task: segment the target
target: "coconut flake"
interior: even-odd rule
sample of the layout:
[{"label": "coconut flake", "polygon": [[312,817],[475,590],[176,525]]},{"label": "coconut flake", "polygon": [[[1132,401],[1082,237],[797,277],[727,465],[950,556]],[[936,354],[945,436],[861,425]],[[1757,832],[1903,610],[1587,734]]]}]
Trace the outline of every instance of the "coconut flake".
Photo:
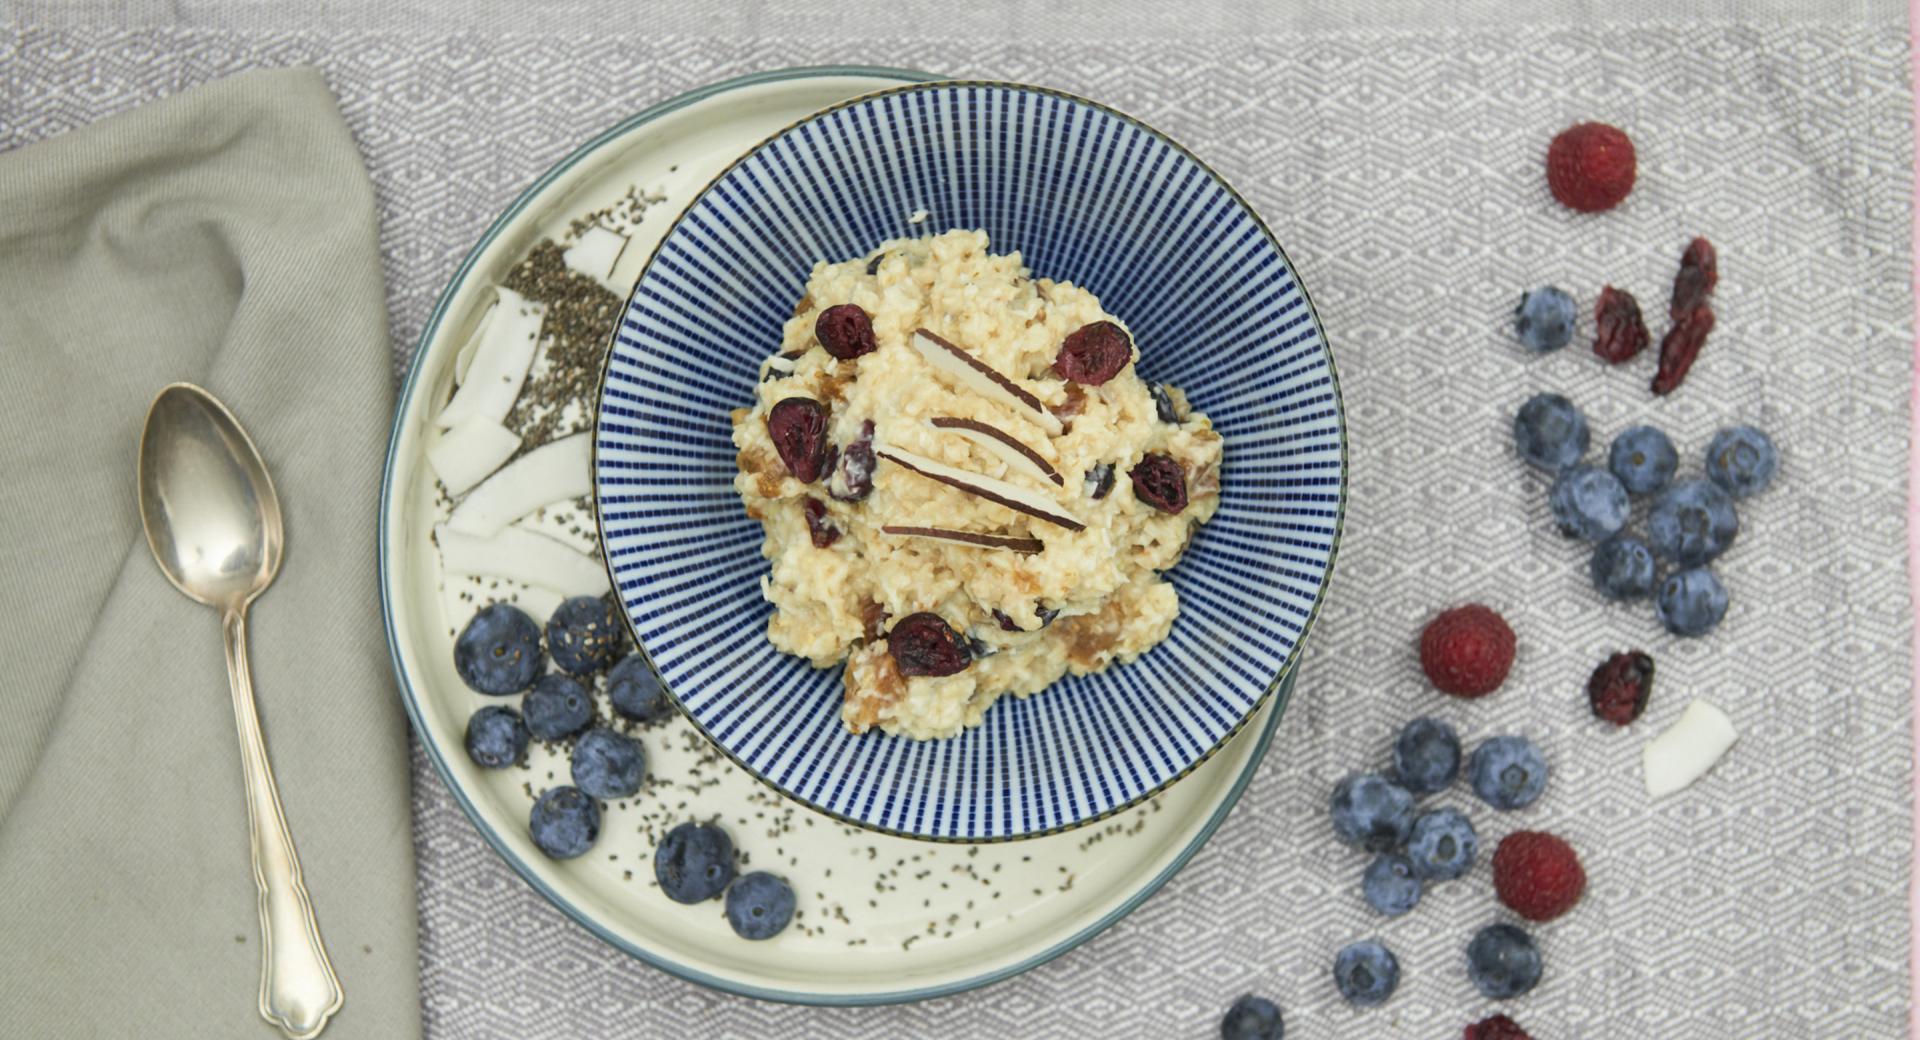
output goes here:
[{"label": "coconut flake", "polygon": [[516,400],[537,348],[545,308],[504,287],[497,287],[498,299],[493,317],[485,322],[482,340],[475,353],[465,381],[436,419],[438,426],[448,428],[475,417],[502,422]]},{"label": "coconut flake", "polygon": [[471,418],[442,433],[426,453],[429,462],[450,496],[459,497],[499,468],[521,445],[521,437],[495,421],[482,418]]},{"label": "coconut flake", "polygon": [[606,570],[599,561],[545,535],[510,526],[489,538],[460,533],[443,524],[435,527],[435,539],[439,546],[443,568],[449,574],[500,578],[540,587],[568,596],[605,594],[611,587]]},{"label": "coconut flake", "polygon": [[584,229],[574,245],[563,251],[563,262],[567,267],[594,278],[603,280],[610,277],[629,241],[625,235],[599,225],[594,225]]},{"label": "coconut flake", "polygon": [[489,537],[538,508],[554,502],[583,496],[591,493],[591,434],[585,432],[558,439],[527,453],[480,484],[453,510],[446,523],[452,530],[481,537]]},{"label": "coconut flake", "polygon": [[920,455],[889,446],[875,445],[875,454],[928,478],[947,484],[962,491],[1075,531],[1083,529],[1085,525],[1044,496],[1006,481],[954,467]]},{"label": "coconut flake", "polygon": [[1729,718],[1723,711],[1703,700],[1693,700],[1674,724],[1648,742],[1643,751],[1646,789],[1656,798],[1682,790],[1706,774],[1735,742],[1738,735]]},{"label": "coconut flake", "polygon": [[921,327],[908,338],[916,351],[936,369],[950,377],[967,389],[1010,407],[1023,417],[1037,424],[1050,435],[1057,436],[1063,433],[1062,423],[1037,398],[960,347]]},{"label": "coconut flake", "polygon": [[1050,481],[1057,486],[1064,486],[1064,479],[1042,456],[1012,435],[990,425],[976,420],[944,416],[931,418],[928,423],[935,428],[960,435],[1006,463],[1009,467],[1037,480]]},{"label": "coconut flake", "polygon": [[456,384],[464,384],[473,359],[485,336],[488,326],[499,310],[497,297],[483,313],[475,328],[456,355],[454,366],[454,380]]},{"label": "coconut flake", "polygon": [[891,535],[934,539],[980,547],[1008,549],[1018,553],[1033,554],[1043,551],[1044,545],[1039,540],[1030,537],[1010,536],[933,527],[882,525],[882,531]]}]

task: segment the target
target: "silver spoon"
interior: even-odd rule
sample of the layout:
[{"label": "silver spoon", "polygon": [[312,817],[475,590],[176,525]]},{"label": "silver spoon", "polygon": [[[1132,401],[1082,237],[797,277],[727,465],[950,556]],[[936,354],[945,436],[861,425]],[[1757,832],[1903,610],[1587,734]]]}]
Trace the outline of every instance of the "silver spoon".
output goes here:
[{"label": "silver spoon", "polygon": [[259,1013],[294,1040],[316,1037],[343,1003],[343,992],[325,951],[269,763],[251,686],[246,645],[246,610],[275,578],[283,552],[283,520],[274,486],[257,449],[231,413],[208,392],[189,383],[167,385],[152,402],[142,434],[138,466],[140,512],[149,547],[168,580],[189,598],[221,610],[232,697],[241,741],[253,866],[263,942]]}]

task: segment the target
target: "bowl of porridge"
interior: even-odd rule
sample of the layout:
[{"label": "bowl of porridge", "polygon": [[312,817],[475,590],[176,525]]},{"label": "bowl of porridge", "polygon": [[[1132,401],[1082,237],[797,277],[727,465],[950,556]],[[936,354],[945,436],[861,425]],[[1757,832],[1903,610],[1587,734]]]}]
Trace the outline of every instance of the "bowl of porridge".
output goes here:
[{"label": "bowl of porridge", "polygon": [[784,794],[853,825],[935,840],[1011,840],[1083,825],[1150,798],[1229,741],[1294,666],[1326,592],[1345,511],[1345,427],[1331,351],[1292,264],[1250,206],[1192,153],[1135,119],[1070,94],[1012,84],[941,82],[881,91],[822,111],[761,143],[693,199],[644,267],[609,349],[595,416],[594,487],[605,560],[637,645],[687,716],[719,749]]}]

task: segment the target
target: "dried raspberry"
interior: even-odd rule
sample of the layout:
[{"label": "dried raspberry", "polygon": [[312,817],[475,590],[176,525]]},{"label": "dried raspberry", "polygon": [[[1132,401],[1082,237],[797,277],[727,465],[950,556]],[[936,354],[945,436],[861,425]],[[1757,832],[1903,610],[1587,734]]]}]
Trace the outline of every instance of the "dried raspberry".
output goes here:
[{"label": "dried raspberry", "polygon": [[1680,268],[1675,278],[1670,305],[1670,317],[1677,322],[1705,304],[1717,284],[1717,252],[1705,237],[1695,237],[1683,252]]},{"label": "dried raspberry", "polygon": [[1578,123],[1560,133],[1550,142],[1546,165],[1547,180],[1552,194],[1561,204],[1580,212],[1593,213],[1611,209],[1625,199],[1634,186],[1636,171],[1635,148],[1623,131],[1603,123]]},{"label": "dried raspberry", "polygon": [[1594,716],[1619,726],[1626,726],[1641,716],[1650,695],[1654,677],[1654,661],[1645,652],[1615,653],[1593,672],[1588,685],[1589,700]]},{"label": "dried raspberry", "polygon": [[1604,287],[1596,302],[1594,314],[1597,332],[1593,350],[1598,357],[1612,364],[1623,363],[1633,358],[1648,345],[1650,337],[1637,301],[1631,294],[1608,285]]},{"label": "dried raspberry", "polygon": [[815,336],[828,353],[841,360],[849,360],[874,351],[877,347],[870,318],[862,308],[853,304],[842,304],[825,309],[815,320]]},{"label": "dried raspberry", "polygon": [[1694,363],[1707,336],[1715,326],[1715,315],[1709,306],[1701,305],[1675,324],[1662,339],[1658,367],[1651,385],[1652,392],[1657,395],[1664,395],[1678,388]]},{"label": "dried raspberry", "polygon": [[1125,367],[1132,360],[1132,345],[1127,333],[1111,321],[1102,321],[1084,325],[1066,337],[1055,359],[1054,366],[1063,378],[1075,383],[1090,385],[1103,385]]},{"label": "dried raspberry", "polygon": [[1151,453],[1144,456],[1140,462],[1129,472],[1137,498],[1167,513],[1178,514],[1188,505],[1188,495],[1184,465],[1167,454]]},{"label": "dried raspberry", "polygon": [[968,641],[936,613],[919,612],[907,616],[895,624],[888,638],[888,649],[901,675],[938,677],[957,673],[968,667],[972,656]]},{"label": "dried raspberry", "polygon": [[1503,683],[1513,662],[1516,644],[1514,633],[1501,616],[1483,605],[1470,604],[1445,611],[1428,624],[1420,636],[1419,651],[1423,669],[1438,690],[1455,696],[1473,698],[1491,693]]},{"label": "dried raspberry", "polygon": [[841,532],[828,518],[827,505],[816,498],[808,497],[805,501],[803,509],[812,543],[817,548],[828,548],[839,539]]},{"label": "dried raspberry", "polygon": [[1465,1030],[1463,1040],[1531,1040],[1530,1036],[1512,1019],[1504,1015],[1496,1015],[1477,1023],[1468,1025]]},{"label": "dried raspberry", "polygon": [[1492,861],[1495,889],[1501,901],[1521,916],[1534,922],[1545,922],[1559,917],[1576,904],[1584,891],[1586,878],[1577,854],[1564,840],[1545,832],[1519,831],[1508,835],[1498,846]]},{"label": "dried raspberry", "polygon": [[863,422],[859,436],[847,445],[829,479],[828,490],[831,497],[841,501],[863,501],[872,491],[876,459],[873,451],[874,423],[868,420]]},{"label": "dried raspberry", "polygon": [[769,435],[777,452],[791,474],[803,483],[810,483],[819,478],[827,466],[827,435],[828,415],[826,407],[810,398],[794,397],[779,401],[769,410],[766,421]]}]

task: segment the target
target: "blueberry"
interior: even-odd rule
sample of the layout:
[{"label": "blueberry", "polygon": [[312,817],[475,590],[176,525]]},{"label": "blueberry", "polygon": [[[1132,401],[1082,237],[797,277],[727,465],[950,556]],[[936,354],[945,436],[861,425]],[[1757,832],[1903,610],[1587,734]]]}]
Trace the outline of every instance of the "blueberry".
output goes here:
[{"label": "blueberry", "polygon": [[633,739],[607,728],[597,727],[586,732],[575,744],[571,758],[571,774],[576,786],[593,797],[608,800],[628,797],[638,792],[646,772],[645,755],[641,745]]},{"label": "blueberry", "polygon": [[1736,498],[1744,498],[1764,490],[1770,483],[1778,469],[1778,454],[1770,438],[1764,433],[1748,424],[1720,430],[1712,439],[1707,450],[1705,469],[1708,479]]},{"label": "blueberry", "polygon": [[1468,768],[1472,786],[1478,796],[1496,809],[1511,810],[1522,808],[1536,800],[1545,788],[1549,774],[1547,763],[1534,746],[1522,736],[1498,736],[1483,742],[1471,756]]},{"label": "blueberry", "polygon": [[457,638],[454,653],[455,669],[469,687],[482,694],[500,696],[516,694],[526,689],[541,671],[542,659],[539,628],[535,622],[517,607],[506,603],[495,603],[480,610],[468,623]]},{"label": "blueberry", "polygon": [[1157,417],[1162,422],[1179,425],[1180,420],[1176,408],[1166,385],[1156,383],[1149,386],[1150,394],[1154,403]]},{"label": "blueberry", "polygon": [[1719,556],[1732,544],[1739,531],[1739,523],[1732,499],[1717,485],[1701,479],[1690,479],[1677,482],[1660,495],[1648,516],[1647,525],[1650,545],[1656,553],[1685,567],[1700,566]]},{"label": "blueberry", "polygon": [[607,676],[607,694],[612,707],[621,715],[639,722],[652,723],[672,715],[673,707],[664,687],[640,654],[630,654],[612,667]]},{"label": "blueberry", "polygon": [[1697,637],[1712,631],[1722,620],[1728,608],[1728,595],[1720,581],[1707,568],[1694,568],[1673,573],[1662,583],[1655,602],[1656,616],[1669,631],[1680,636]]},{"label": "blueberry", "polygon": [[548,674],[541,677],[524,699],[522,708],[527,729],[533,737],[545,741],[560,741],[581,732],[591,722],[593,711],[590,691],[575,679],[561,674]]},{"label": "blueberry", "polygon": [[1562,471],[1553,483],[1549,499],[1551,509],[1559,529],[1565,536],[1600,542],[1618,532],[1626,523],[1630,509],[1626,490],[1612,474],[1598,467],[1582,464]]},{"label": "blueberry", "polygon": [[509,707],[494,705],[481,708],[470,717],[465,733],[465,744],[468,755],[476,764],[489,769],[501,769],[518,763],[527,750],[530,734],[519,712]]},{"label": "blueberry", "polygon": [[619,653],[623,640],[621,622],[612,603],[600,597],[579,596],[566,599],[549,620],[546,630],[549,651],[556,665],[565,671],[580,675],[590,674],[610,665]]},{"label": "blueberry", "polygon": [[1516,448],[1522,459],[1537,467],[1555,472],[1577,463],[1584,455],[1590,444],[1590,430],[1584,415],[1565,396],[1542,392],[1529,399],[1514,416],[1513,429]]},{"label": "blueberry", "polygon": [[728,834],[715,824],[689,822],[680,824],[669,831],[656,850],[654,863],[656,879],[665,895],[678,902],[688,905],[717,897],[734,877],[734,849]]},{"label": "blueberry", "polygon": [[596,840],[600,823],[600,813],[597,803],[580,790],[570,786],[560,786],[545,791],[533,805],[529,819],[530,834],[536,846],[544,853],[553,859],[570,859],[584,854]]},{"label": "blueberry", "polygon": [[1641,425],[1626,429],[1613,440],[1609,454],[1609,468],[1631,495],[1644,495],[1653,493],[1668,485],[1677,469],[1678,455],[1673,443],[1665,433],[1651,426]]},{"label": "blueberry", "polygon": [[737,935],[747,940],[765,940],[777,935],[789,924],[795,909],[795,893],[786,880],[767,872],[753,872],[740,877],[731,884],[726,893],[725,912],[729,923]]},{"label": "blueberry", "polygon": [[1361,1007],[1377,1006],[1387,1001],[1395,990],[1399,976],[1399,966],[1393,954],[1378,941],[1369,940],[1348,945],[1337,954],[1333,969],[1334,979],[1341,994],[1348,1002]]},{"label": "blueberry", "polygon": [[1337,783],[1330,800],[1330,813],[1337,837],[1346,844],[1377,852],[1393,850],[1403,843],[1411,826],[1413,814],[1413,797],[1406,789],[1376,774],[1350,775]]},{"label": "blueberry", "polygon": [[1377,856],[1365,870],[1362,882],[1363,897],[1374,909],[1390,917],[1407,913],[1417,905],[1422,895],[1423,884],[1410,861],[1402,855],[1384,853]]},{"label": "blueberry", "polygon": [[1651,550],[1644,541],[1632,535],[1618,534],[1597,546],[1590,561],[1590,575],[1595,588],[1607,599],[1620,601],[1645,597],[1652,592],[1655,574],[1655,561]]},{"label": "blueberry", "polygon": [[1406,857],[1422,880],[1451,880],[1460,877],[1470,869],[1477,855],[1477,835],[1469,817],[1449,807],[1425,812],[1416,819],[1409,836]]},{"label": "blueberry", "polygon": [[1222,1040],[1284,1040],[1284,1025],[1279,1008],[1269,999],[1248,994],[1237,999],[1222,1019],[1220,1033]]},{"label": "blueberry", "polygon": [[1547,286],[1523,294],[1514,312],[1514,325],[1517,336],[1527,349],[1536,353],[1545,353],[1562,348],[1571,340],[1577,319],[1575,300],[1567,292],[1555,287]]},{"label": "blueberry", "polygon": [[1485,927],[1475,934],[1466,949],[1468,975],[1478,990],[1489,999],[1505,999],[1525,994],[1536,985],[1542,975],[1542,958],[1532,939],[1526,932],[1511,924],[1501,923]]},{"label": "blueberry", "polygon": [[1448,787],[1458,775],[1462,754],[1457,734],[1449,724],[1436,718],[1425,717],[1414,719],[1405,726],[1396,741],[1393,751],[1394,775],[1399,784],[1415,795],[1433,793]]}]

